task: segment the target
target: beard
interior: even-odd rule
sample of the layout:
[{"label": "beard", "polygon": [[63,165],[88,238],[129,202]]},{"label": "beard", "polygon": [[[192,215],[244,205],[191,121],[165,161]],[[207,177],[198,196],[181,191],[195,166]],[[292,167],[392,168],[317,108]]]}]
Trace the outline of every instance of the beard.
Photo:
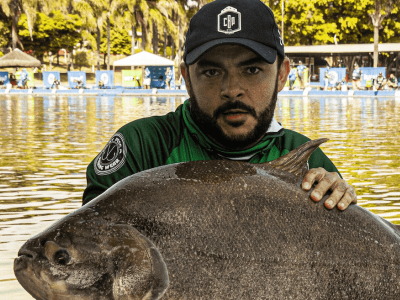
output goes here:
[{"label": "beard", "polygon": [[[251,146],[262,138],[266,133],[272,121],[277,100],[278,79],[277,77],[274,89],[270,103],[258,116],[254,108],[245,104],[239,100],[226,102],[217,109],[211,116],[202,111],[195,96],[192,92],[189,100],[191,108],[191,115],[194,121],[203,133],[219,144],[231,150],[243,150]],[[255,118],[257,122],[254,128],[249,133],[232,136],[229,136],[223,132],[222,128],[218,125],[217,121],[220,116],[231,109],[240,109],[246,111]],[[238,122],[231,125],[233,127],[241,127],[245,122]]]}]

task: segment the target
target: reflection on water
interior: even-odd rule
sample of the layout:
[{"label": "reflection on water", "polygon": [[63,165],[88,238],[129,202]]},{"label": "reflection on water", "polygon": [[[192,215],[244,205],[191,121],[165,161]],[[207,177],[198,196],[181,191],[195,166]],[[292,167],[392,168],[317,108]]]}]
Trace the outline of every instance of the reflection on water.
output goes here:
[{"label": "reflection on water", "polygon": [[[0,100],[0,296],[12,299],[32,299],[17,282],[12,271],[12,264],[19,248],[28,238],[41,231],[66,214],[81,206],[81,197],[85,184],[85,170],[87,165],[104,146],[115,131],[124,124],[136,119],[170,112],[183,102],[185,98],[161,97],[117,97],[51,96],[45,97],[8,95]],[[312,138],[328,137],[330,141],[321,147],[334,162],[345,179],[356,188],[360,205],[393,222],[400,224],[400,159],[398,155],[400,148],[399,122],[400,118],[400,101],[388,98],[377,99],[371,98],[279,98],[276,111],[276,119],[286,127],[302,133]]]}]

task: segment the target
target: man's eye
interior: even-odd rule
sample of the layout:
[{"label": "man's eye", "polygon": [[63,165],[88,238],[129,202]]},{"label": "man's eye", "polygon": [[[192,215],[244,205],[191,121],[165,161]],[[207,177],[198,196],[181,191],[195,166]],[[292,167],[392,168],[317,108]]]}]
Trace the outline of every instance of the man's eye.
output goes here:
[{"label": "man's eye", "polygon": [[261,70],[257,67],[248,67],[247,70],[247,72],[252,74],[256,74]]},{"label": "man's eye", "polygon": [[204,72],[205,75],[210,76],[214,76],[218,74],[217,70],[213,69],[209,70],[208,70]]}]

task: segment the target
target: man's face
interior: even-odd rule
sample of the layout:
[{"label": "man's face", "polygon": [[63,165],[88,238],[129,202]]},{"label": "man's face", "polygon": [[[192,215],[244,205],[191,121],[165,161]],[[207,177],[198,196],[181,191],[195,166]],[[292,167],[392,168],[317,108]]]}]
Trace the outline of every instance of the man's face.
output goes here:
[{"label": "man's face", "polygon": [[200,129],[215,142],[228,148],[235,150],[248,148],[254,145],[263,137],[269,126],[272,119],[276,102],[277,94],[283,87],[290,69],[287,57],[282,64],[282,68],[278,72],[276,59],[275,64],[269,64],[258,55],[246,48],[238,45],[221,45],[208,51],[194,64],[189,67],[182,65],[182,73],[186,81],[190,98],[192,116]]}]

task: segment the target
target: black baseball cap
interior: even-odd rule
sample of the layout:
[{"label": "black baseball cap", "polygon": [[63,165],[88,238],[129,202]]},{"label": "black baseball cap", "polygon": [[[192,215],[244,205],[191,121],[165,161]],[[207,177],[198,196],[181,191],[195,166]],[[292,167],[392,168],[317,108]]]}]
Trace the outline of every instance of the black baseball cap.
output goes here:
[{"label": "black baseball cap", "polygon": [[203,6],[191,19],[186,36],[183,59],[188,66],[195,63],[204,52],[216,46],[224,44],[240,44],[252,50],[258,54],[271,64],[275,62],[277,53],[284,58],[284,45],[275,20],[273,13],[269,7],[259,0],[217,0]]}]

